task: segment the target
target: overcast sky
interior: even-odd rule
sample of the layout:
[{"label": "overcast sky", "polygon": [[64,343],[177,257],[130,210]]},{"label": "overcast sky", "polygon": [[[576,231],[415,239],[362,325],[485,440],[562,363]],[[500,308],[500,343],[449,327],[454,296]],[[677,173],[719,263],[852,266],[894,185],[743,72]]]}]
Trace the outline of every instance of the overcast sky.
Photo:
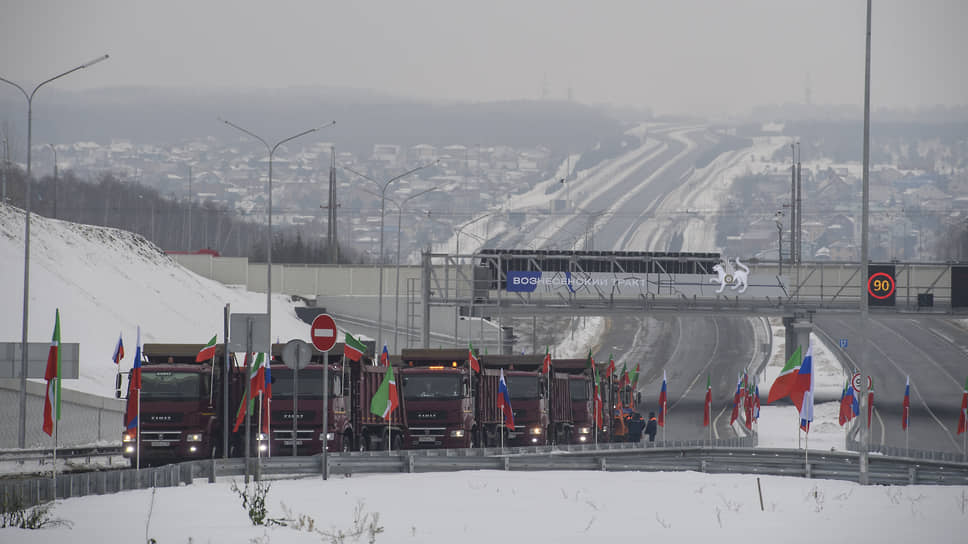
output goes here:
[{"label": "overcast sky", "polygon": [[[408,97],[472,101],[569,96],[581,102],[647,106],[658,112],[742,113],[754,105],[805,101],[808,85],[814,104],[862,104],[863,92],[865,0],[601,1],[548,0],[467,2],[456,0],[427,1],[165,0],[0,0],[0,77],[31,85],[107,52],[111,60],[56,82],[57,88],[74,89],[121,85],[158,85],[188,87],[252,87],[335,86],[374,89]],[[968,70],[962,56],[968,49],[968,3],[961,0],[876,0],[873,15],[872,108],[968,104]]]}]

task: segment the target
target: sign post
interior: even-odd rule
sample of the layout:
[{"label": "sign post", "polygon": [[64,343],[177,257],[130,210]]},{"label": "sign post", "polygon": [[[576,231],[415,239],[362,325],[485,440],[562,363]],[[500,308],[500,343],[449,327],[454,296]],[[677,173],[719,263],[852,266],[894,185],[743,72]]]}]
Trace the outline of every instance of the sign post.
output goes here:
[{"label": "sign post", "polygon": [[322,452],[322,476],[324,480],[328,479],[328,447],[329,439],[328,416],[330,401],[328,387],[328,373],[329,367],[328,352],[336,345],[337,327],[332,317],[327,314],[320,314],[313,321],[311,328],[311,337],[313,345],[320,351],[324,352],[323,385],[323,397],[324,401],[322,439],[323,443]]}]

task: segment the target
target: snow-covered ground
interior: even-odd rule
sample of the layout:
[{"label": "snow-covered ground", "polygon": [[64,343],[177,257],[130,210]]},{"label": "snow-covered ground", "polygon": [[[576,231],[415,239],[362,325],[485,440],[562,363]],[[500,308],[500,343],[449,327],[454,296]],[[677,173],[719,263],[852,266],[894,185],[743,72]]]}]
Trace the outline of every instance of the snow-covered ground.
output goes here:
[{"label": "snow-covered ground", "polygon": [[[50,219],[34,214],[31,218],[30,295],[28,333],[30,342],[51,342],[56,309],[60,310],[62,343],[80,343],[80,376],[78,380],[65,380],[63,387],[101,396],[113,397],[116,367],[110,359],[119,335],[123,337],[126,353],[121,370],[126,372],[132,366],[137,327],[141,328],[141,343],[159,342],[204,344],[216,333],[222,342],[224,304],[231,304],[232,313],[265,313],[266,295],[229,287],[194,274],[176,263],[140,236],[124,231],[84,225]],[[0,342],[20,342],[22,337],[24,234],[24,214],[20,209],[0,204],[0,309]],[[285,296],[273,297],[272,336],[286,341],[295,337],[309,341],[309,326],[296,316],[293,305]]]}]

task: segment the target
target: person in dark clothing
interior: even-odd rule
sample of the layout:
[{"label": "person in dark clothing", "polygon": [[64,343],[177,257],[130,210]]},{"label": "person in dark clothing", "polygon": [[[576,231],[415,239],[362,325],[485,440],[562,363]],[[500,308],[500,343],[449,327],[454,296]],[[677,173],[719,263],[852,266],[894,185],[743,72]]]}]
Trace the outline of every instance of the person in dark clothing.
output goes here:
[{"label": "person in dark clothing", "polygon": [[633,412],[629,417],[626,424],[627,426],[627,438],[629,442],[637,442],[641,441],[642,436],[646,423],[641,414],[637,412]]},{"label": "person in dark clothing", "polygon": [[649,437],[649,442],[654,442],[657,431],[657,420],[654,412],[650,412],[648,421],[645,428],[645,432]]}]

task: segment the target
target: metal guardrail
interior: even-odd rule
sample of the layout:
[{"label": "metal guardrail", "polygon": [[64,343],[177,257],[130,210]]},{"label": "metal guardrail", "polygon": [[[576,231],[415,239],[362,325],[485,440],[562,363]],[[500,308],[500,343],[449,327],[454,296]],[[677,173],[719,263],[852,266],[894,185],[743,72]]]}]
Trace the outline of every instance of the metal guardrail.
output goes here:
[{"label": "metal guardrail", "polygon": [[[106,457],[120,456],[122,452],[121,445],[111,446],[83,446],[79,447],[69,446],[57,449],[57,459],[63,459]],[[31,449],[0,450],[0,462],[21,462],[49,460],[53,459],[53,449],[47,448]]]},{"label": "metal guardrail", "polygon": [[[763,449],[740,446],[677,445],[670,442],[664,445],[612,444],[530,448],[438,450],[329,454],[328,473],[332,476],[371,473],[414,473],[483,470],[557,471],[564,470],[640,471],[695,471],[716,474],[755,474],[857,481],[859,477],[859,455],[853,452],[829,452],[782,449]],[[245,459],[212,459],[186,462],[152,468],[115,470],[58,475],[56,497],[64,498],[113,493],[135,489],[189,485],[201,477],[213,482],[220,477],[241,477],[245,472]],[[869,462],[869,480],[871,484],[892,485],[924,484],[943,485],[968,485],[968,463],[925,460],[907,457],[873,456]],[[298,476],[323,476],[322,456],[278,457],[249,460],[249,472],[256,480]],[[0,504],[3,508],[31,506],[52,500],[55,495],[52,478],[26,480],[0,480]],[[732,439],[737,443],[753,439]]]}]

